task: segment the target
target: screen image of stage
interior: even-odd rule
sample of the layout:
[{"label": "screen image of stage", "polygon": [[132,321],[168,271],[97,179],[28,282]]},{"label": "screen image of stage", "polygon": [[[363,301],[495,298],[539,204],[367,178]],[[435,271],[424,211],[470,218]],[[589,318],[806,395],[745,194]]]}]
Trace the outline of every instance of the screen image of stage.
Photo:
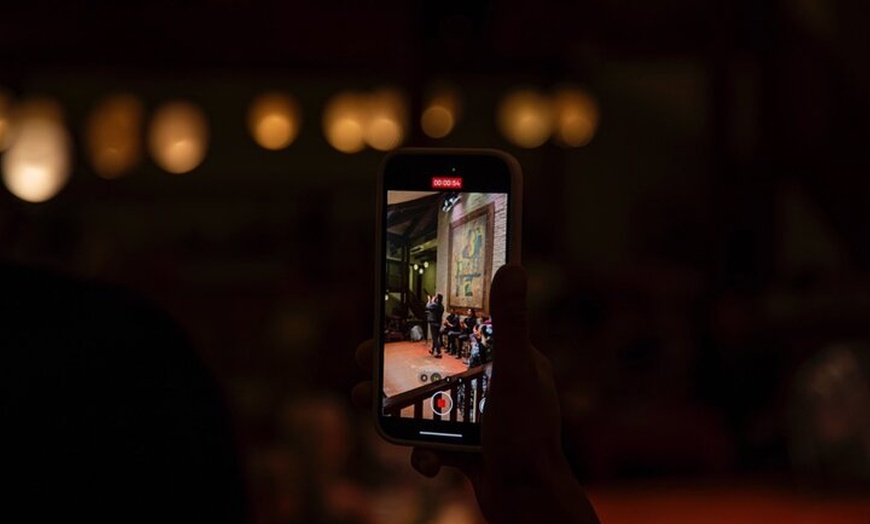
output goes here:
[{"label": "screen image of stage", "polygon": [[507,195],[499,193],[388,191],[384,233],[386,242],[384,285],[385,298],[383,372],[384,413],[388,415],[467,422],[476,422],[485,404],[493,355],[494,335],[489,318],[489,294],[492,277],[507,258]]}]

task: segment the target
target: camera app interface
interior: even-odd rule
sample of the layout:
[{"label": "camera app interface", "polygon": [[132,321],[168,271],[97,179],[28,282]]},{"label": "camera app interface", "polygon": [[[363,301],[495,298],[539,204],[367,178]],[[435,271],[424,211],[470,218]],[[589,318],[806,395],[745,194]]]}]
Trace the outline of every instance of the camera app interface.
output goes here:
[{"label": "camera app interface", "polygon": [[508,195],[503,193],[482,193],[447,191],[388,191],[385,224],[384,322],[383,329],[383,416],[476,423],[485,407],[496,337],[489,316],[489,293],[493,275],[507,260]]}]

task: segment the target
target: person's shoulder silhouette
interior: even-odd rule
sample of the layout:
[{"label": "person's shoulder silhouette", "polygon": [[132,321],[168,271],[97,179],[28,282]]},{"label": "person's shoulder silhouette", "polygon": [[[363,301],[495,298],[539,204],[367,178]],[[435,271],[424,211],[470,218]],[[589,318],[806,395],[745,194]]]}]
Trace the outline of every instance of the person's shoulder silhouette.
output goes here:
[{"label": "person's shoulder silhouette", "polygon": [[27,521],[46,521],[55,516],[124,522],[167,521],[244,522],[246,510],[242,476],[230,417],[216,383],[179,328],[166,314],[134,293],[35,269],[0,264],[0,473],[6,488],[0,488],[3,511],[15,514],[23,511]]}]

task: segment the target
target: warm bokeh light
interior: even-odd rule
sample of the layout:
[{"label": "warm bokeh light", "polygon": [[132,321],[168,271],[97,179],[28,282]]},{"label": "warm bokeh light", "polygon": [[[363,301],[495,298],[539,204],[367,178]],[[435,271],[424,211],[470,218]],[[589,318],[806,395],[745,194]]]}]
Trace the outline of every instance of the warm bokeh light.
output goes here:
[{"label": "warm bokeh light", "polygon": [[11,138],[12,117],[13,99],[12,95],[2,87],[0,87],[0,153],[9,147]]},{"label": "warm bokeh light", "polygon": [[590,143],[597,129],[599,120],[599,111],[596,101],[585,91],[579,88],[565,87],[556,92],[553,99],[554,117],[554,135],[557,142],[561,145],[569,147],[580,147]]},{"label": "warm bokeh light", "polygon": [[455,122],[453,115],[446,107],[439,105],[430,105],[424,111],[421,117],[421,127],[426,135],[433,138],[442,138],[448,135],[452,130]]},{"label": "warm bokeh light", "polygon": [[400,145],[403,139],[403,131],[401,126],[398,121],[393,118],[386,116],[378,116],[371,119],[366,127],[365,138],[368,144],[375,149],[382,151],[387,151],[395,148]]},{"label": "warm bokeh light", "polygon": [[64,126],[61,111],[56,103],[46,100],[34,100],[23,103],[17,108],[9,146],[2,159],[3,182],[9,190],[20,199],[31,202],[44,202],[55,196],[66,184],[70,175],[71,140]]},{"label": "warm bokeh light", "polygon": [[403,142],[405,135],[407,116],[408,111],[406,98],[400,91],[392,89],[382,89],[371,94],[368,98],[366,123],[364,137],[366,143],[376,150],[387,151],[396,148]]},{"label": "warm bokeh light", "polygon": [[347,153],[359,152],[367,145],[382,152],[397,148],[405,140],[408,118],[408,104],[406,96],[398,90],[385,88],[369,94],[364,94],[349,92],[340,93],[327,102],[323,116],[323,128],[326,139],[335,149]]},{"label": "warm bokeh light", "polygon": [[186,173],[196,168],[204,159],[207,151],[209,134],[206,117],[200,109],[191,103],[183,101],[176,101],[165,104],[154,116],[151,122],[149,133],[149,151],[156,163],[167,172],[178,174]]},{"label": "warm bokeh light", "polygon": [[547,97],[534,90],[528,89],[521,89],[508,94],[502,101],[498,109],[497,125],[500,131],[509,141],[521,147],[528,148],[538,147],[548,140],[552,131],[552,111],[550,102]]},{"label": "warm bokeh light", "polygon": [[123,94],[109,97],[98,104],[92,113],[86,125],[85,137],[87,154],[96,173],[103,178],[112,179],[126,174],[141,161],[142,151],[142,131],[144,108],[142,102],[134,96]]},{"label": "warm bokeh light", "polygon": [[459,98],[457,93],[451,89],[442,89],[434,94],[428,101],[424,110],[421,116],[421,126],[424,133],[431,138],[443,138],[451,133],[459,117]]},{"label": "warm bokeh light", "polygon": [[345,92],[336,95],[326,103],[323,115],[323,132],[329,144],[337,150],[346,153],[354,153],[360,151],[365,147],[366,105],[365,97],[357,93]]},{"label": "warm bokeh light", "polygon": [[301,125],[301,114],[298,104],[291,96],[281,93],[268,93],[260,96],[252,103],[248,115],[248,129],[257,144],[266,149],[273,150],[278,150],[288,147],[298,136]]}]

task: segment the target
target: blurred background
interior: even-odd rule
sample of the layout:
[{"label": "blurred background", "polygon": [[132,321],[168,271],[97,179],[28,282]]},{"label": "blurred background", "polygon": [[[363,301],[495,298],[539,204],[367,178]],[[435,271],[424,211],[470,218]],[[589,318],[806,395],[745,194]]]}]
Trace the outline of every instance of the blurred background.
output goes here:
[{"label": "blurred background", "polygon": [[[681,513],[743,519],[714,508],[768,508],[767,521],[796,511],[810,521],[865,522],[869,508],[843,496],[866,495],[870,477],[870,229],[868,135],[870,80],[867,4],[858,0],[430,2],[298,2],[217,0],[100,2],[31,0],[4,4],[0,11],[0,246],[3,259],[130,287],[157,302],[182,326],[223,388],[236,424],[255,522],[478,522],[467,485],[454,474],[423,481],[407,465],[408,451],[379,442],[365,418],[350,408],[348,391],[363,375],[353,363],[354,348],[372,332],[375,173],[384,152],[400,146],[496,147],[516,155],[525,173],[524,259],[531,276],[533,339],[555,362],[563,403],[566,451],[607,521],[620,522]],[[647,493],[676,492],[691,503],[661,507]]]}]

